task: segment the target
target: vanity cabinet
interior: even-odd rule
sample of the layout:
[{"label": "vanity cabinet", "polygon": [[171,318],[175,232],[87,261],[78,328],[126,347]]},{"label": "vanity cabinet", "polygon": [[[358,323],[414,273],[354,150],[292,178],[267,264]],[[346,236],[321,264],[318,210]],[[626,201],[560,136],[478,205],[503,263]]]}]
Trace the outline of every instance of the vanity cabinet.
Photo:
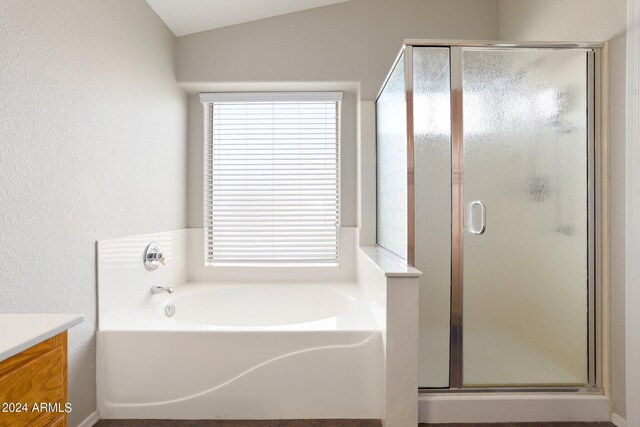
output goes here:
[{"label": "vanity cabinet", "polygon": [[65,331],[24,350],[0,362],[0,427],[66,427],[67,423],[66,405],[67,399],[67,332]]}]

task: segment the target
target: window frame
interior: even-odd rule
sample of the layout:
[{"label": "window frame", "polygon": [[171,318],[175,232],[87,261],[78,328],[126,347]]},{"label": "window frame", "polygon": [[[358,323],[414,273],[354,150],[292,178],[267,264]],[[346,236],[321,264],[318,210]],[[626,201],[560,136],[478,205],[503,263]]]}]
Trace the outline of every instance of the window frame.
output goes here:
[{"label": "window frame", "polygon": [[[213,268],[224,267],[289,267],[316,268],[339,267],[340,259],[341,197],[341,127],[342,92],[219,92],[217,93],[200,93],[200,100],[203,106],[204,119],[203,200],[203,222],[204,234],[203,238],[204,254],[203,259],[205,267]],[[321,102],[325,103],[334,102],[336,107],[335,118],[336,137],[335,141],[336,159],[335,165],[336,171],[335,179],[336,185],[335,195],[336,201],[335,254],[335,258],[327,261],[308,261],[302,260],[280,261],[276,259],[270,259],[263,262],[256,260],[241,260],[217,261],[210,258],[209,251],[213,245],[209,245],[208,222],[209,216],[208,209],[213,205],[209,203],[211,194],[208,188],[208,181],[213,179],[212,169],[208,158],[214,144],[212,123],[213,117],[213,104],[218,103],[286,103],[288,102]]]}]

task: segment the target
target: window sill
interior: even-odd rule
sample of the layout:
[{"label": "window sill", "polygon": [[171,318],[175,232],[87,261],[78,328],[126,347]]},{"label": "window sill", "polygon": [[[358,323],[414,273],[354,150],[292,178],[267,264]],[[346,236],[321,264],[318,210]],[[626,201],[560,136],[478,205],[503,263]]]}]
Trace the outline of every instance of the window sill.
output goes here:
[{"label": "window sill", "polygon": [[312,268],[335,268],[339,267],[339,263],[268,263],[209,263],[205,262],[203,266],[210,268],[303,268],[307,269]]}]

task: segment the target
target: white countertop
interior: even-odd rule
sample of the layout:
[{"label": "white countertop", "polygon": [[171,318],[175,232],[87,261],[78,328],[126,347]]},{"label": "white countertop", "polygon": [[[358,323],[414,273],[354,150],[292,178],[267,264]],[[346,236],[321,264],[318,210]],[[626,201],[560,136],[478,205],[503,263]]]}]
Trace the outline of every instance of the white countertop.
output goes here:
[{"label": "white countertop", "polygon": [[0,362],[54,336],[80,323],[84,320],[84,316],[79,314],[0,314]]}]

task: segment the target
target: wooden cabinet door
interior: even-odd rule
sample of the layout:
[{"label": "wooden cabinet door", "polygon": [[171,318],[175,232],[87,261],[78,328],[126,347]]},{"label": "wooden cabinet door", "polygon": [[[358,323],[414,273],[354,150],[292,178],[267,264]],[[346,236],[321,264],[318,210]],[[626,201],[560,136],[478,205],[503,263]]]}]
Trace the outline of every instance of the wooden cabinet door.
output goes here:
[{"label": "wooden cabinet door", "polygon": [[[21,427],[66,426],[66,414],[63,412],[67,398],[67,333],[63,332],[12,357],[0,363],[0,412],[0,427]],[[52,404],[41,408],[40,403]]]}]

